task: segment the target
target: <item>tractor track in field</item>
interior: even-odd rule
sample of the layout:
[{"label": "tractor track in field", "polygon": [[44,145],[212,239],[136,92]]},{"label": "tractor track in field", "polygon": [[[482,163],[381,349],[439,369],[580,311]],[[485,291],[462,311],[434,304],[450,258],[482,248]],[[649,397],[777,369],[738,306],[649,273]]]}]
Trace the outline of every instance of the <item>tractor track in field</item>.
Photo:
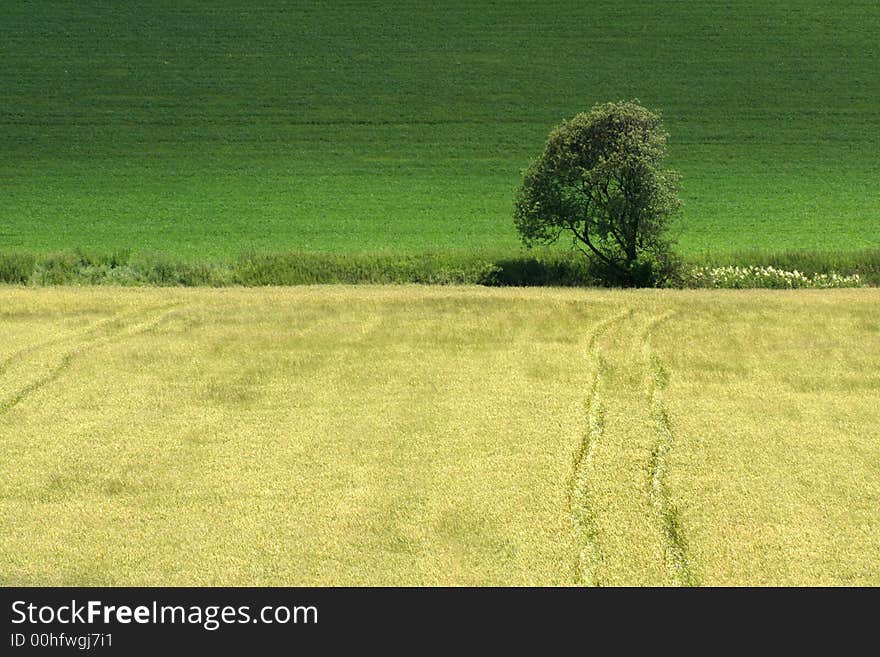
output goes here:
[{"label": "tractor track in field", "polygon": [[0,361],[0,376],[4,375],[7,370],[17,361],[24,359],[27,355],[48,347],[78,338],[86,338],[99,332],[103,328],[115,322],[121,321],[129,316],[138,316],[142,313],[129,311],[120,313],[97,321],[82,329],[59,336],[55,336],[39,342],[25,346]]},{"label": "tractor track in field", "polygon": [[[125,325],[116,332],[106,336],[88,337],[62,356],[61,361],[44,376],[22,387],[8,398],[0,402],[0,415],[7,412],[38,391],[58,379],[64,371],[68,369],[75,358],[101,345],[115,342],[122,338],[145,333],[156,328],[171,315],[180,304],[176,303],[134,313],[124,313],[98,322],[80,333],[46,341],[23,349],[3,362],[7,368],[11,359],[23,357],[27,354],[74,337],[90,336],[99,332],[101,328],[118,321],[126,315],[141,319],[143,321]],[[152,313],[158,311],[160,315],[146,319]]]},{"label": "tractor track in field", "polygon": [[629,309],[599,323],[592,329],[587,342],[587,353],[593,364],[594,372],[586,404],[588,426],[575,457],[569,489],[569,503],[571,516],[579,546],[576,568],[576,580],[582,586],[601,586],[603,582],[598,572],[598,567],[602,560],[602,553],[594,505],[590,491],[592,466],[595,452],[604,432],[604,410],[603,391],[606,365],[597,341],[611,326],[632,316],[633,310]]},{"label": "tractor track in field", "polygon": [[651,455],[649,492],[662,537],[666,567],[673,584],[677,586],[699,586],[699,580],[690,558],[687,543],[676,508],[670,497],[667,484],[669,454],[674,442],[674,435],[664,397],[669,375],[660,358],[651,346],[651,335],[658,326],[672,317],[675,313],[669,312],[650,320],[645,329],[642,340],[642,355],[646,366],[647,394],[650,415],[654,423],[656,438]]}]

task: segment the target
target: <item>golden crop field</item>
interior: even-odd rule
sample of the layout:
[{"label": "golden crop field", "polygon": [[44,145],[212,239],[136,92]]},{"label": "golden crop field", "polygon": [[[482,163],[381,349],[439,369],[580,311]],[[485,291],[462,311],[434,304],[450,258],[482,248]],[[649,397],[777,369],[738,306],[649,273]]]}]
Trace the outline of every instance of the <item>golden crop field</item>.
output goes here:
[{"label": "golden crop field", "polygon": [[642,291],[330,286],[253,289],[0,288],[0,585],[503,585],[880,584],[880,289],[810,291]]}]

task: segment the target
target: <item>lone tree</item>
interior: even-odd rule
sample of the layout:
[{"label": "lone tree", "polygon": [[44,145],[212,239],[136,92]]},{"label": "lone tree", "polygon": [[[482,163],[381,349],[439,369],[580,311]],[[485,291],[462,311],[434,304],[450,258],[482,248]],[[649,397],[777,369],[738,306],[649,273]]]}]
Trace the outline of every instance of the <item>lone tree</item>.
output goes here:
[{"label": "lone tree", "polygon": [[597,105],[588,113],[579,113],[553,130],[543,153],[524,173],[524,179],[517,193],[514,221],[526,246],[554,243],[564,232],[570,234],[575,245],[588,256],[607,281],[627,285],[655,285],[670,275],[673,268],[671,242],[667,235],[668,223],[680,207],[677,191],[677,174],[660,168],[666,153],[667,134],[663,129],[660,117],[633,100]]}]

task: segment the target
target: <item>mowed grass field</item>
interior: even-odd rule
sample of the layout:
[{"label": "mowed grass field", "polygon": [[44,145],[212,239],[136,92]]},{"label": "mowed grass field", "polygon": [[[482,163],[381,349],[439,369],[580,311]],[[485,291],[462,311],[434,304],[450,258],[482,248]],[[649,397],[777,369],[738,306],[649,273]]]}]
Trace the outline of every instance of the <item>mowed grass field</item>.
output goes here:
[{"label": "mowed grass field", "polygon": [[0,288],[0,583],[7,585],[584,584],[880,584],[880,296],[875,289],[815,291],[583,291],[394,286],[207,289]]},{"label": "mowed grass field", "polygon": [[338,253],[513,252],[520,248],[511,219],[513,194],[523,168],[539,153],[552,126],[597,102],[634,97],[664,113],[671,137],[671,165],[682,171],[683,216],[677,228],[684,255],[799,249],[848,251],[878,247],[880,148],[880,5],[873,1],[717,2],[487,2],[347,1],[319,4],[231,0],[197,4],[157,0],[131,6],[95,1],[0,3],[0,189],[0,248],[38,253],[75,249],[165,254],[184,259],[228,259],[244,251],[309,251]]}]

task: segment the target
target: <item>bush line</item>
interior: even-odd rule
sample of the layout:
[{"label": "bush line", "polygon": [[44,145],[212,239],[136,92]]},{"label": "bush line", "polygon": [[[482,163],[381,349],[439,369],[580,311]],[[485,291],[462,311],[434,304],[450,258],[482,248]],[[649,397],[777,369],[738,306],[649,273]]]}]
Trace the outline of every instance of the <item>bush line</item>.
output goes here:
[{"label": "bush line", "polygon": [[[573,251],[547,250],[482,253],[366,254],[339,254],[306,252],[248,253],[226,261],[189,261],[158,253],[132,254],[128,251],[94,252],[79,250],[37,255],[26,252],[0,251],[0,283],[34,286],[69,285],[168,286],[251,286],[325,284],[471,284],[491,286],[608,286],[601,272],[591,267],[582,254]],[[843,252],[741,252],[684,258],[679,275],[667,287],[790,287],[793,279],[802,287],[880,285],[880,249]],[[752,276],[724,274],[736,268],[779,272],[775,275]],[[723,274],[706,277],[713,270]]]}]

